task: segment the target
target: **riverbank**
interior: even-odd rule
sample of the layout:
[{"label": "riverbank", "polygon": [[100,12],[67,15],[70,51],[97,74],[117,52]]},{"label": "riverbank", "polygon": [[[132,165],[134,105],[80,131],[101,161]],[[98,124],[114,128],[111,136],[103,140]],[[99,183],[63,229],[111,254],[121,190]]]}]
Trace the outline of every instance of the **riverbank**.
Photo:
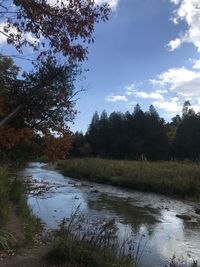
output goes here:
[{"label": "riverbank", "polygon": [[[12,267],[16,266],[25,267],[29,266],[32,267],[46,266],[90,267],[96,266],[103,267],[109,267],[114,264],[117,267],[137,267],[133,257],[129,257],[122,253],[118,255],[119,247],[114,246],[115,236],[115,223],[112,224],[96,223],[96,231],[92,228],[88,229],[89,223],[85,221],[79,221],[81,215],[77,212],[71,215],[70,220],[64,221],[58,230],[48,233],[42,235],[42,225],[40,219],[33,214],[28,203],[28,195],[31,192],[39,196],[50,189],[47,184],[40,186],[33,180],[31,176],[22,176],[10,177],[8,168],[1,167],[0,170],[0,205],[1,224],[0,231],[0,267]],[[76,228],[79,222],[81,228]],[[97,229],[99,230],[98,236]]]},{"label": "riverbank", "polygon": [[[46,239],[46,243],[38,243],[36,239],[30,248],[18,249],[14,251],[14,255],[10,255],[5,259],[0,260],[0,267],[28,266],[33,267],[46,266],[91,267],[96,266],[100,267],[111,266],[113,262],[117,266],[137,266],[137,258],[140,266],[150,267],[157,266],[188,266],[196,267],[195,259],[199,261],[199,237],[198,239],[200,217],[195,212],[196,203],[172,199],[159,195],[146,193],[102,184],[78,181],[62,175],[48,165],[36,163],[32,163],[20,172],[20,179],[27,189],[26,194],[29,208],[35,216],[41,219],[47,231],[56,230]],[[15,229],[14,235],[18,241],[23,236],[23,224],[13,208],[8,220],[13,223],[6,222],[7,229]],[[125,246],[129,248],[133,245],[133,250],[129,251],[132,256],[131,261],[122,254],[118,254],[119,248],[116,241],[114,248],[112,241],[115,241],[112,237],[117,229],[117,241],[123,241]],[[177,260],[169,261],[176,254],[176,259],[184,257],[189,262],[185,265]],[[177,217],[176,214],[186,214],[191,216],[191,220],[187,221]],[[81,213],[73,213],[76,206]],[[187,258],[188,252],[191,256]]]},{"label": "riverbank", "polygon": [[9,174],[12,173],[11,168],[4,166],[0,166],[0,266],[6,266],[4,261],[11,258],[22,251],[29,248],[33,248],[36,243],[40,243],[42,229],[42,225],[39,219],[33,215],[27,203],[27,199],[26,192],[27,188],[24,184],[22,178]]},{"label": "riverbank", "polygon": [[80,179],[85,179],[94,182],[109,184],[143,191],[153,192],[185,199],[199,200],[200,196],[200,164],[195,163],[175,162],[144,162],[128,161],[112,160],[93,158],[88,158],[80,159],[80,158],[61,161],[57,164],[57,167],[64,175]]}]

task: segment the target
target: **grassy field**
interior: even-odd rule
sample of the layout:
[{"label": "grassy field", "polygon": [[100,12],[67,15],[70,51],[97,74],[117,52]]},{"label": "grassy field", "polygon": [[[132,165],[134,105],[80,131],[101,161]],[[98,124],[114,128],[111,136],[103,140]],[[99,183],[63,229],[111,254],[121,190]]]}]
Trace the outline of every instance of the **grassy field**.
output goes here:
[{"label": "grassy field", "polygon": [[75,178],[84,179],[95,182],[110,184],[123,187],[131,188],[139,190],[159,193],[171,196],[176,196],[182,198],[200,199],[200,164],[195,163],[177,162],[144,162],[128,161],[110,160],[94,158],[85,158],[83,159],[72,159],[59,162],[57,166],[60,171],[65,175]]}]

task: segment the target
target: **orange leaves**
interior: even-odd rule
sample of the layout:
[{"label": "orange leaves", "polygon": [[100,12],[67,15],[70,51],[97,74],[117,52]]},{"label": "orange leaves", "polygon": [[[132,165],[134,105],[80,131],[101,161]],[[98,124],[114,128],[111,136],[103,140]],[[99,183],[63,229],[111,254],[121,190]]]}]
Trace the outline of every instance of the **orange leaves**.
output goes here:
[{"label": "orange leaves", "polygon": [[31,129],[27,128],[18,129],[5,127],[0,127],[0,148],[2,148],[4,150],[9,150],[11,149],[23,139],[28,138],[32,138],[34,135],[33,131]]},{"label": "orange leaves", "polygon": [[[40,155],[46,155],[49,160],[53,162],[59,159],[64,159],[66,156],[71,146],[72,141],[71,134],[71,133],[65,130],[61,129],[61,135],[60,137],[56,137],[53,135],[48,134],[44,137],[38,138],[33,131],[29,128],[18,129],[5,127],[0,127],[0,154],[3,153],[1,152],[6,153],[13,150],[20,142],[25,140],[30,140],[33,144],[37,142],[37,140],[39,145],[40,143]],[[23,151],[20,152],[23,154]]]},{"label": "orange leaves", "polygon": [[46,137],[45,138],[45,142],[46,144],[44,149],[43,150],[43,154],[48,157],[49,160],[51,161],[55,161],[58,159],[64,159],[66,156],[71,146],[72,141],[71,134],[71,133],[66,131],[61,137],[57,137],[50,135]]},{"label": "orange leaves", "polygon": [[[8,37],[7,42],[14,45],[19,52],[22,52],[22,48],[28,46],[34,50],[39,52],[39,57],[43,56],[52,55],[58,53],[62,53],[65,57],[80,61],[86,59],[88,50],[86,45],[83,44],[93,42],[93,32],[95,23],[101,20],[106,22],[110,10],[108,5],[104,4],[100,6],[96,5],[95,1],[81,0],[69,0],[71,1],[58,0],[57,4],[53,4],[49,1],[45,0],[41,1],[31,0],[32,1],[22,0],[13,0],[16,10],[16,16],[12,15],[7,17],[6,25],[3,30],[5,35]],[[45,40],[45,42],[40,40],[42,36]]]}]

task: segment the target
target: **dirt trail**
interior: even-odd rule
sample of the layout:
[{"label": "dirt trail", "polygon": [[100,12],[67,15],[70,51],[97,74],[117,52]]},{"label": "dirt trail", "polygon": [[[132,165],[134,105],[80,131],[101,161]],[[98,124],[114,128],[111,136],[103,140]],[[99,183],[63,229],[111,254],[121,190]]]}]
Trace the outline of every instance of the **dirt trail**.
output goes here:
[{"label": "dirt trail", "polygon": [[16,250],[15,250],[8,252],[0,252],[0,267],[48,267],[45,263],[45,257],[49,249],[49,245],[44,243],[40,242],[42,244],[33,244],[33,248],[23,248],[24,240],[23,225],[20,221],[19,217],[16,214],[15,206],[11,205],[10,207],[8,219],[9,219],[6,228],[6,230],[14,236],[15,240],[15,242]]},{"label": "dirt trail", "polygon": [[44,245],[40,245],[39,247],[35,247],[30,249],[24,249],[19,252],[14,256],[11,256],[1,261],[0,262],[0,267],[43,267],[47,267],[46,263],[45,262],[45,257],[48,251],[48,246]]}]

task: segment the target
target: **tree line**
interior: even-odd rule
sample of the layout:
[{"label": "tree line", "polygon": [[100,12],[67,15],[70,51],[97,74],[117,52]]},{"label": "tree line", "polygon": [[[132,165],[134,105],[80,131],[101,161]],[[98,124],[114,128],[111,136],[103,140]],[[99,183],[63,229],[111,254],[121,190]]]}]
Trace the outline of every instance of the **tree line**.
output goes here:
[{"label": "tree line", "polygon": [[166,123],[164,119],[160,117],[153,105],[150,106],[148,111],[144,112],[137,103],[132,113],[128,111],[125,113],[117,112],[113,112],[108,116],[105,110],[100,115],[95,111],[90,124],[85,134],[81,132],[76,132],[73,136],[73,142],[70,154],[71,157],[98,157],[118,159],[147,160],[185,160],[183,159],[198,160],[200,157],[200,114],[194,112],[189,101],[185,101],[182,111],[182,115],[177,115],[173,117],[171,122]]}]

